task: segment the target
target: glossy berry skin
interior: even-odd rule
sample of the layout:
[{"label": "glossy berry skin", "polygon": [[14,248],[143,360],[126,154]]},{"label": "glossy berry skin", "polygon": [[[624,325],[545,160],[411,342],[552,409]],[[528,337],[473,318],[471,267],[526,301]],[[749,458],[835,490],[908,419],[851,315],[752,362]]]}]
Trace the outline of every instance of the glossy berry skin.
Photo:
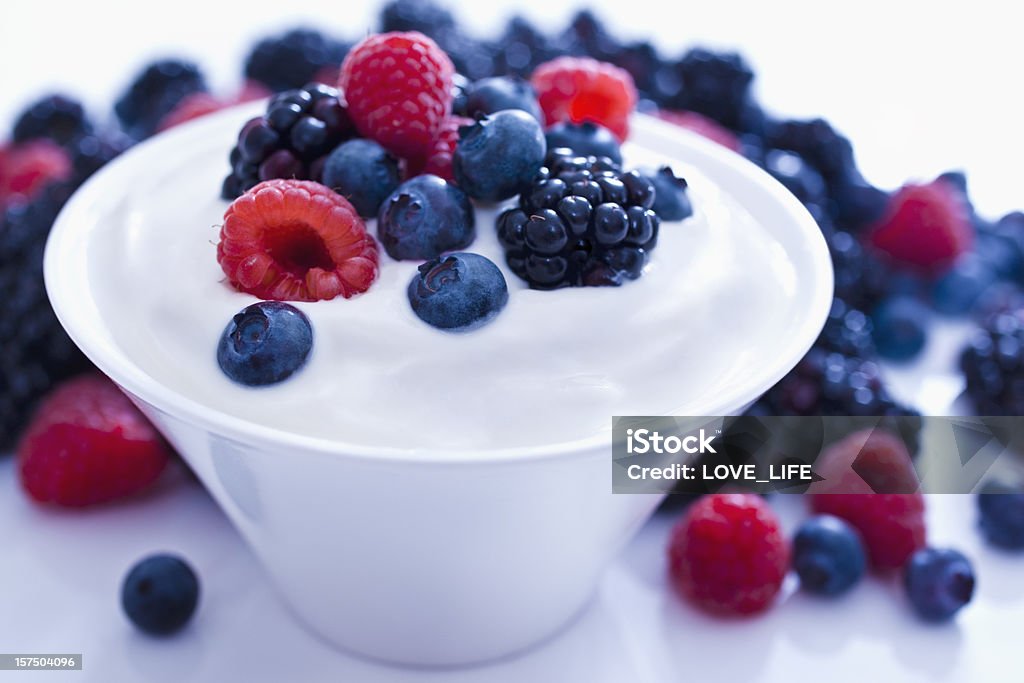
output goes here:
[{"label": "glossy berry skin", "polygon": [[929,314],[927,307],[915,298],[906,296],[894,296],[881,301],[872,312],[873,336],[879,356],[895,361],[909,361],[918,355],[923,349],[927,340],[927,329]]},{"label": "glossy berry skin", "polygon": [[848,524],[839,518],[827,515],[821,515],[810,518],[800,526],[793,541],[792,566],[800,578],[802,588],[809,592],[830,596],[838,595],[851,589],[862,577],[866,568],[866,558],[863,545],[856,531]]},{"label": "glossy berry skin", "polygon": [[918,551],[911,557],[904,571],[904,585],[911,604],[919,616],[928,621],[948,621],[972,599],[976,584],[974,570],[969,560],[960,552],[950,549],[925,548]]},{"label": "glossy berry skin", "polygon": [[67,507],[84,507],[124,498],[140,493],[152,485],[164,470],[170,458],[170,452],[158,432],[124,394],[108,379],[98,374],[87,374],[65,381],[44,399],[17,446],[19,472],[22,488],[37,502]]},{"label": "glossy berry skin", "polygon": [[693,209],[687,190],[688,185],[684,179],[677,176],[669,166],[664,166],[657,170],[644,172],[644,176],[653,186],[655,190],[653,209],[660,219],[667,221],[677,221],[686,219],[693,214]]},{"label": "glossy berry skin", "polygon": [[298,88],[315,80],[319,72],[325,68],[340,65],[348,50],[348,45],[314,30],[305,28],[294,28],[282,34],[266,37],[255,44],[245,61],[244,72],[247,78],[262,84],[272,91],[281,91]]},{"label": "glossy berry skin", "polygon": [[381,205],[377,225],[378,238],[389,255],[396,259],[428,260],[439,257],[442,253],[467,247],[475,237],[474,210],[468,196],[458,187],[434,175],[427,174],[415,177],[401,184]]},{"label": "glossy berry skin", "polygon": [[271,301],[256,303],[245,308],[233,317],[224,330],[217,348],[217,361],[224,374],[237,383],[249,386],[261,386],[278,383],[287,379],[304,366],[312,349],[313,341],[312,327],[307,317],[295,307],[282,302]]},{"label": "glossy berry skin", "polygon": [[400,185],[401,177],[397,160],[378,144],[370,140],[356,139],[343,143],[328,155],[322,174],[323,184],[346,197],[363,217],[375,217],[382,202]]},{"label": "glossy berry skin", "polygon": [[499,201],[513,196],[527,187],[542,165],[546,151],[546,141],[540,125],[534,117],[520,110],[512,109],[500,111],[480,119],[470,126],[460,130],[460,139],[454,152],[452,167],[456,182],[471,198],[487,201]]},{"label": "glossy berry skin", "polygon": [[453,332],[467,331],[481,327],[491,321],[504,307],[508,300],[507,284],[499,268],[487,258],[476,254],[459,252],[434,259],[421,265],[418,273],[409,284],[408,297],[413,311],[420,319],[436,328]]},{"label": "glossy berry skin", "polygon": [[62,94],[52,94],[44,97],[32,103],[17,117],[12,132],[12,140],[16,143],[22,143],[32,139],[46,138],[60,145],[67,145],[77,138],[92,133],[93,127],[80,102]]},{"label": "glossy berry skin", "polygon": [[576,155],[583,156],[607,157],[618,164],[622,164],[622,156],[620,144],[614,135],[606,128],[590,121],[585,121],[581,123],[559,122],[548,128],[545,134],[548,149],[563,148],[571,149]]},{"label": "glossy berry skin", "polygon": [[463,108],[458,114],[473,119],[480,115],[489,115],[505,109],[518,109],[524,111],[541,122],[543,115],[535,91],[529,82],[517,78],[504,76],[496,76],[481,79],[474,82],[467,88]]},{"label": "glossy berry skin", "polygon": [[360,42],[348,53],[342,65],[339,86],[344,93],[353,120],[361,135],[375,140],[391,152],[401,157],[421,156],[427,153],[443,122],[451,110],[454,67],[448,55],[432,40],[417,32],[373,34]]},{"label": "glossy berry skin", "polygon": [[205,80],[197,65],[188,61],[168,59],[153,62],[139,73],[115,104],[115,112],[122,125],[129,134],[138,139],[147,137],[155,132],[161,120],[186,97],[196,92],[208,91]]},{"label": "glossy berry skin", "polygon": [[531,79],[544,114],[544,124],[550,126],[562,121],[576,122],[591,121],[606,127],[613,132],[620,142],[628,137],[630,116],[635,109],[638,97],[633,79],[628,72],[607,62],[602,62],[589,57],[564,56],[541,64],[534,71]]},{"label": "glossy berry skin", "polygon": [[125,613],[135,626],[145,633],[156,636],[165,636],[180,631],[190,620],[198,604],[200,589],[196,574],[182,558],[167,554],[158,554],[144,558],[134,565],[125,578],[121,590],[121,604]]},{"label": "glossy berry skin", "polygon": [[985,537],[992,545],[1009,550],[1024,550],[1024,488],[990,480],[983,486],[977,498],[977,503],[980,516],[980,527]]},{"label": "glossy berry skin", "polygon": [[683,517],[672,530],[668,548],[668,570],[673,587],[685,598],[700,608],[712,613],[727,615],[752,615],[768,609],[776,599],[789,565],[789,550],[776,515],[761,497],[751,494],[712,494],[703,497],[690,505]]},{"label": "glossy berry skin", "polygon": [[840,517],[852,525],[860,534],[865,546],[871,566],[882,571],[900,569],[915,551],[925,546],[926,530],[924,515],[924,498],[920,493],[906,494],[871,493],[847,494],[815,494],[810,501],[815,512]]},{"label": "glossy berry skin", "polygon": [[311,301],[353,296],[366,291],[377,277],[378,267],[377,246],[355,209],[346,199],[323,185],[308,181],[275,179],[261,183],[234,201],[226,211],[217,248],[217,259],[232,286],[262,299],[293,301]]}]

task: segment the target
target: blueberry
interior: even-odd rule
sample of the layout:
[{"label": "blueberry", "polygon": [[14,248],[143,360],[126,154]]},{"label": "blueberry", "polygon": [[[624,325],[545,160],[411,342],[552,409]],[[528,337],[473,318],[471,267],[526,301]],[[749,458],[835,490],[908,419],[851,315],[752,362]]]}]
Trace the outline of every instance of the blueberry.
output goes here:
[{"label": "blueberry", "polygon": [[397,160],[374,141],[362,139],[355,139],[344,143],[331,152],[324,167],[322,182],[347,198],[364,218],[376,216],[383,201],[399,186],[401,179]]},{"label": "blueberry", "polygon": [[828,515],[820,515],[812,518],[803,523],[798,530],[793,542],[793,566],[801,581],[801,586],[807,591],[824,595],[838,595],[848,590],[860,580],[865,571],[866,563],[864,547],[856,531],[848,524],[839,518]]},{"label": "blueberry", "polygon": [[561,148],[568,148],[578,155],[587,156],[602,156],[607,157],[618,164],[622,163],[621,149],[618,141],[612,133],[607,128],[588,121],[578,124],[567,122],[558,123],[549,128],[545,134],[548,149]]},{"label": "blueberry", "polygon": [[296,308],[284,302],[264,301],[249,306],[235,315],[224,331],[217,350],[217,360],[223,372],[231,379],[241,384],[252,386],[268,385],[282,381],[301,368],[308,358],[313,342],[312,328],[306,316]]},{"label": "blueberry", "polygon": [[480,200],[496,201],[508,198],[528,187],[537,174],[544,160],[546,149],[544,134],[537,120],[525,112],[518,110],[504,110],[478,120],[474,125],[463,128],[453,158],[453,170],[456,180],[469,196]]},{"label": "blueberry", "polygon": [[765,155],[765,169],[803,203],[823,204],[826,198],[826,187],[822,176],[796,153],[783,150],[770,150]]},{"label": "blueberry", "polygon": [[181,629],[189,620],[195,611],[199,597],[199,584],[195,573],[185,561],[173,555],[159,554],[142,559],[132,568],[124,580],[121,593],[122,607],[129,618],[140,630],[153,635],[168,635]]},{"label": "blueberry", "polygon": [[412,178],[399,186],[381,205],[377,225],[378,237],[391,258],[426,260],[439,257],[442,253],[467,247],[475,237],[474,211],[470,200],[462,190],[435,175],[426,174]]},{"label": "blueberry", "polygon": [[970,601],[973,595],[976,581],[973,569],[968,559],[958,551],[950,549],[925,548],[915,552],[906,565],[904,572],[904,584],[911,603],[915,610],[922,618],[932,621],[946,621]]},{"label": "blueberry", "polygon": [[1024,550],[1024,488],[1012,486],[1001,482],[991,481],[984,484],[977,500],[980,516],[980,527],[987,540],[994,545],[1009,550]]},{"label": "blueberry", "polygon": [[418,317],[432,326],[448,331],[466,331],[480,327],[492,320],[508,302],[508,292],[506,282],[499,268],[487,258],[476,254],[460,252],[434,259],[420,266],[418,273],[409,284],[408,295],[412,309]]},{"label": "blueberry", "polygon": [[938,312],[949,315],[963,315],[969,312],[987,289],[996,281],[996,274],[990,264],[973,254],[966,254],[954,264],[953,268],[935,282],[932,289],[933,306]]},{"label": "blueberry", "polygon": [[670,167],[664,166],[658,170],[645,172],[644,176],[652,183],[655,189],[653,208],[655,212],[662,220],[671,221],[678,221],[689,217],[694,213],[687,191],[688,186],[685,180],[676,176]]},{"label": "blueberry", "polygon": [[535,91],[529,83],[521,79],[510,77],[488,77],[474,82],[467,88],[464,109],[464,115],[474,119],[479,115],[490,115],[502,110],[516,109],[524,111],[540,122],[543,116]]},{"label": "blueberry", "polygon": [[926,330],[928,311],[924,305],[912,297],[904,296],[894,296],[880,302],[872,313],[873,334],[876,347],[880,356],[897,361],[906,361],[916,356],[924,347],[926,340]]}]

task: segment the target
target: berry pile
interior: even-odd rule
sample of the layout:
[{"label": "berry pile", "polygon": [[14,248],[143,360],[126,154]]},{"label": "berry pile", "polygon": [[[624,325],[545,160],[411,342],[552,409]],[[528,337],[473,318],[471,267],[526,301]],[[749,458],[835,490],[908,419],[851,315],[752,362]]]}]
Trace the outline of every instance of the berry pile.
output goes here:
[{"label": "berry pile", "polygon": [[966,391],[980,415],[1024,415],[1024,307],[993,314],[980,325],[961,356],[961,367],[966,379]]},{"label": "berry pile", "polygon": [[506,210],[498,218],[498,237],[506,252],[509,267],[535,289],[551,289],[566,286],[620,285],[626,280],[639,277],[657,240],[660,219],[652,209],[655,191],[651,181],[636,171],[623,172],[620,166],[607,157],[578,157],[571,150],[561,148],[550,151],[533,185],[521,194],[518,207]]}]

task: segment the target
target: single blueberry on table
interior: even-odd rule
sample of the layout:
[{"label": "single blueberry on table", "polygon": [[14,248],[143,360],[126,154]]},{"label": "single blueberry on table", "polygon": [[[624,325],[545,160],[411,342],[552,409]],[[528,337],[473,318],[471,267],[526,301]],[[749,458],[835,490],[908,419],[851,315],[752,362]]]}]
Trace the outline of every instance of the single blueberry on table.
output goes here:
[{"label": "single blueberry on table", "polygon": [[801,586],[809,592],[832,596],[845,592],[858,582],[865,572],[866,560],[863,544],[856,531],[842,519],[828,515],[821,515],[809,519],[801,525],[794,539],[793,550],[793,566],[801,581]]},{"label": "single blueberry on table", "polygon": [[872,311],[873,336],[878,353],[883,357],[896,361],[907,361],[918,355],[926,343],[926,330],[928,319],[928,308],[913,297],[897,295],[884,300]]},{"label": "single blueberry on table", "polygon": [[397,160],[373,140],[353,139],[340,145],[328,155],[323,171],[322,182],[349,200],[362,217],[376,217],[382,203],[400,184],[401,176]]},{"label": "single blueberry on table", "polygon": [[422,320],[435,327],[448,331],[467,331],[481,327],[492,320],[504,307],[508,300],[508,291],[505,279],[499,268],[487,258],[473,253],[455,253],[423,263],[408,286],[408,297],[413,311]]},{"label": "single blueberry on table", "polygon": [[516,109],[526,112],[541,122],[543,115],[534,89],[527,81],[513,77],[501,76],[484,78],[469,85],[465,91],[464,117],[475,118],[479,115],[489,115],[503,110]]},{"label": "single blueberry on table", "polygon": [[444,252],[466,248],[475,238],[474,210],[465,192],[436,175],[426,174],[413,178],[398,186],[381,205],[378,217],[377,232],[381,243],[392,258],[426,260],[436,258]]},{"label": "single blueberry on table", "polygon": [[458,185],[472,198],[488,201],[497,201],[509,198],[527,188],[540,170],[545,158],[546,144],[543,131],[537,120],[521,110],[512,109],[497,112],[461,129],[460,136],[453,158],[453,172]]},{"label": "single blueberry on table", "polygon": [[987,540],[993,545],[1010,550],[1024,550],[1024,488],[996,481],[991,481],[984,484],[976,500],[980,514],[980,527]]},{"label": "single blueberry on table", "polygon": [[263,301],[249,306],[234,316],[223,332],[217,351],[217,360],[223,372],[231,379],[241,384],[255,386],[272,384],[285,380],[304,365],[312,348],[313,338],[312,329],[308,318],[295,307],[283,302]]},{"label": "single blueberry on table", "polygon": [[904,584],[911,603],[915,610],[922,618],[932,621],[944,621],[949,619],[972,599],[976,581],[972,565],[966,557],[956,550],[946,549],[925,548],[913,553],[904,570]]},{"label": "single blueberry on table", "polygon": [[168,635],[178,631],[187,623],[195,611],[199,597],[199,582],[193,570],[183,559],[173,555],[160,554],[147,557],[137,563],[130,571],[123,582],[121,594],[122,607],[129,618],[139,629],[152,635]]},{"label": "single blueberry on table", "polygon": [[690,217],[693,213],[692,205],[689,198],[687,190],[688,186],[685,179],[676,176],[670,167],[664,166],[657,170],[645,172],[644,175],[655,188],[653,209],[662,221],[678,221]]},{"label": "single blueberry on table", "polygon": [[546,131],[545,135],[548,149],[563,148],[571,149],[577,156],[584,156],[607,157],[617,164],[622,164],[622,156],[620,144],[612,132],[606,128],[589,121],[581,123],[563,122],[555,124]]}]

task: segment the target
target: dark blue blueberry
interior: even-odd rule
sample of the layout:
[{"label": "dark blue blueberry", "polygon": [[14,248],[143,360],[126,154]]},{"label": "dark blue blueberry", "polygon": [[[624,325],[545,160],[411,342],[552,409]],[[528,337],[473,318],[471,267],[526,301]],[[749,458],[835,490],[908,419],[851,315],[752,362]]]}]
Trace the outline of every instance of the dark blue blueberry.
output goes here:
[{"label": "dark blue blueberry", "polygon": [[934,283],[932,290],[932,298],[933,306],[938,312],[949,315],[965,315],[970,311],[987,289],[996,282],[996,274],[991,265],[974,254],[964,254],[951,269]]},{"label": "dark blue blueberry", "polygon": [[526,189],[537,174],[545,158],[546,146],[543,130],[536,119],[521,110],[504,110],[478,120],[474,125],[463,128],[453,158],[453,173],[460,187],[471,197],[488,201],[497,201],[508,198]]},{"label": "dark blue blueberry", "polygon": [[378,238],[391,258],[425,260],[438,258],[442,253],[467,247],[475,237],[474,211],[471,202],[464,191],[438,177],[430,174],[415,177],[402,184],[381,204],[377,226]]},{"label": "dark blue blueberry", "polygon": [[526,80],[510,77],[489,77],[474,82],[467,88],[464,115],[473,118],[482,115],[494,114],[501,110],[516,109],[524,111],[541,122],[543,115],[533,87]]},{"label": "dark blue blueberry", "polygon": [[420,266],[418,273],[409,284],[408,297],[414,313],[422,320],[435,327],[448,331],[466,331],[480,327],[491,321],[503,308],[508,300],[508,291],[505,279],[499,268],[487,258],[476,254],[459,252],[429,261]]},{"label": "dark blue blueberry", "polygon": [[880,356],[896,361],[905,361],[911,359],[920,353],[926,343],[926,330],[928,319],[928,309],[916,299],[906,296],[895,296],[884,300],[878,304],[872,313],[873,335],[876,347]]},{"label": "dark blue blueberry", "polygon": [[279,91],[302,87],[326,68],[340,66],[350,46],[343,42],[326,36],[315,30],[297,27],[282,34],[268,37],[259,41],[246,58],[244,70],[246,77],[263,84],[273,91]]},{"label": "dark blue blueberry", "polygon": [[972,565],[966,557],[956,550],[946,549],[925,548],[913,553],[904,570],[904,584],[911,603],[915,610],[922,618],[932,621],[944,621],[949,619],[972,599],[976,581]]},{"label": "dark blue blueberry", "polygon": [[32,139],[45,138],[53,141],[60,145],[67,145],[77,138],[91,133],[93,128],[81,104],[76,100],[60,94],[53,94],[42,98],[29,105],[18,117],[13,127],[12,138],[15,143],[22,143]]},{"label": "dark blue blueberry", "polygon": [[327,158],[322,175],[322,182],[347,198],[363,217],[376,217],[382,203],[400,184],[401,176],[397,160],[374,141],[362,139],[355,139],[344,143],[331,152]]},{"label": "dark blue blueberry", "polygon": [[178,631],[190,620],[197,606],[199,598],[199,582],[193,570],[183,559],[173,555],[160,554],[147,557],[140,561],[130,570],[123,583],[121,593],[122,606],[129,619],[141,630],[152,635],[168,635]]},{"label": "dark blue blueberry", "polygon": [[826,188],[825,183],[821,176],[815,169],[811,167],[796,153],[784,150],[770,150],[765,155],[765,169],[803,203],[823,204],[826,199]]},{"label": "dark blue blueberry", "polygon": [[655,191],[653,210],[663,221],[678,221],[690,217],[693,213],[692,205],[688,196],[686,180],[675,175],[670,167],[664,166],[656,171],[647,171],[644,175],[653,184]]},{"label": "dark blue blueberry", "polygon": [[994,545],[1009,550],[1024,550],[1024,488],[996,481],[991,481],[984,484],[976,500],[980,514],[980,527],[987,540]]},{"label": "dark blue blueberry", "polygon": [[800,526],[794,538],[792,564],[801,581],[801,586],[809,592],[832,596],[840,594],[852,588],[864,575],[866,564],[865,552],[861,539],[853,528],[841,519],[826,514],[809,519]]},{"label": "dark blue blueberry", "polygon": [[283,302],[266,301],[250,305],[235,315],[224,331],[217,349],[217,362],[226,376],[239,383],[250,386],[261,386],[280,382],[288,378],[305,364],[311,351],[313,342],[313,332],[309,321],[305,315],[295,307]]},{"label": "dark blue blueberry", "polygon": [[622,157],[620,144],[611,131],[600,125],[588,121],[579,124],[568,122],[557,123],[548,129],[545,134],[548,149],[563,148],[571,149],[576,155],[600,157],[607,157],[617,164],[622,164]]}]

